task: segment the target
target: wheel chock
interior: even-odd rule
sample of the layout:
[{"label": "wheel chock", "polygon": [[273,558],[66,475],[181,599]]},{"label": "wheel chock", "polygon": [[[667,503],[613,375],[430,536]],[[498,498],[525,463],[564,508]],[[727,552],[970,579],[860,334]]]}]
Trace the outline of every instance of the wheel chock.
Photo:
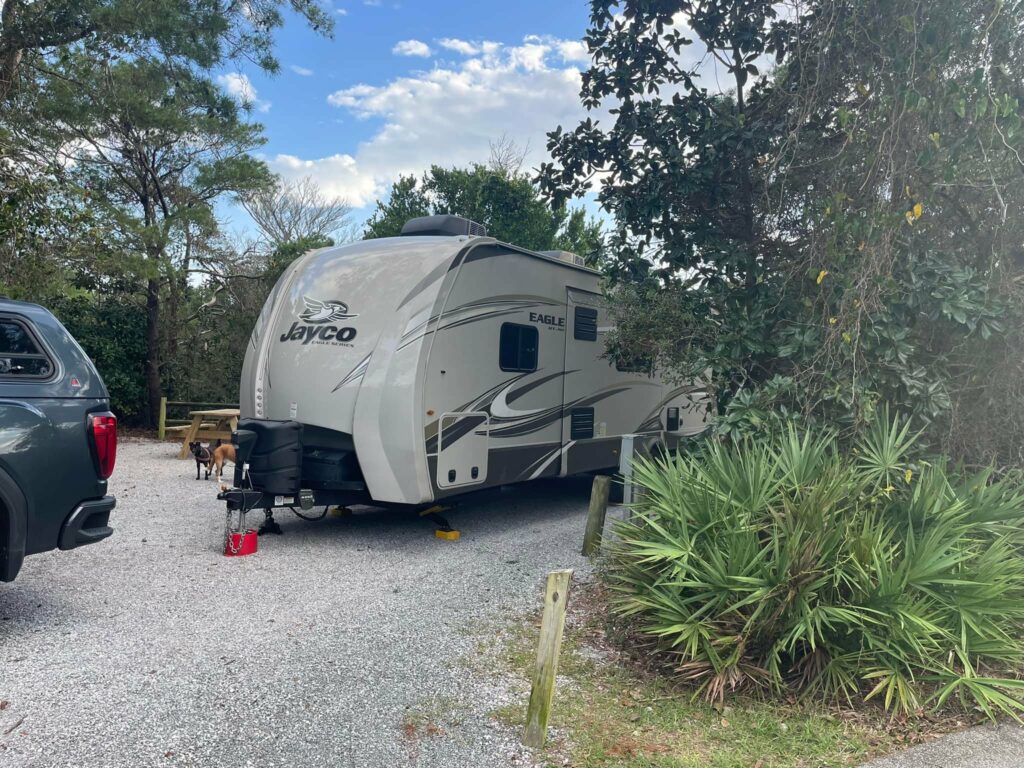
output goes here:
[{"label": "wheel chock", "polygon": [[330,510],[329,515],[332,517],[348,517],[353,515],[353,511],[349,508],[345,506],[336,506]]},{"label": "wheel chock", "polygon": [[460,537],[460,532],[457,530],[443,530],[439,529],[435,531],[435,536],[439,539],[450,541],[457,541]]}]

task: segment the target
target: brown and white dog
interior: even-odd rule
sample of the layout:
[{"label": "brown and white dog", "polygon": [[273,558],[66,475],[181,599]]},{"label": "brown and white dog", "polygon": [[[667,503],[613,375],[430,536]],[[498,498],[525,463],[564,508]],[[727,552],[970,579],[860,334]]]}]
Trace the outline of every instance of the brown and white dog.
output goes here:
[{"label": "brown and white dog", "polygon": [[216,480],[220,486],[221,490],[227,490],[226,486],[222,483],[223,467],[225,461],[229,461],[234,465],[236,461],[236,457],[235,446],[231,443],[218,444],[213,450],[210,460],[210,465],[213,469],[214,475]]}]

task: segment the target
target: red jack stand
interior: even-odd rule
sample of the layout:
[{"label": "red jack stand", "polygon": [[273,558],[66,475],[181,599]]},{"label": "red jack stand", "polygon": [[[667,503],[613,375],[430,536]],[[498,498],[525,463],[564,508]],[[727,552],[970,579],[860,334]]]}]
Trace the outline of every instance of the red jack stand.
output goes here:
[{"label": "red jack stand", "polygon": [[239,557],[256,553],[258,545],[258,535],[255,529],[247,528],[245,523],[246,513],[240,510],[238,525],[233,531],[232,514],[229,509],[226,522],[224,555],[228,557]]}]

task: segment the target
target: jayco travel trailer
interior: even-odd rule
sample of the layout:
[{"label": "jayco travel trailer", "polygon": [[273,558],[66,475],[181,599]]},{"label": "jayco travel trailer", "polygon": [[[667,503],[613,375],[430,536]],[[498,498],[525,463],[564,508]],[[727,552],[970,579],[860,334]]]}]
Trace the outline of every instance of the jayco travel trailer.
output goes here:
[{"label": "jayco travel trailer", "polygon": [[296,260],[275,285],[252,334],[242,372],[237,485],[251,489],[245,496],[228,494],[229,506],[262,507],[362,503],[421,504],[478,489],[536,479],[618,468],[623,435],[641,435],[644,441],[671,449],[680,438],[704,430],[707,399],[700,385],[669,386],[642,366],[620,366],[606,358],[603,339],[609,327],[598,274],[569,253],[531,251],[486,237],[479,225],[457,217],[437,216],[409,221],[400,237],[370,240],[313,251]]}]

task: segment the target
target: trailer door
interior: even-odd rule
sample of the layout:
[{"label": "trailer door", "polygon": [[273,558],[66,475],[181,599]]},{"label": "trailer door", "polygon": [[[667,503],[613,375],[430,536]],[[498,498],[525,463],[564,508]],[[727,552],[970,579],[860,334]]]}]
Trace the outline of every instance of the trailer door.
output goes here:
[{"label": "trailer door", "polygon": [[593,440],[604,436],[607,426],[598,409],[593,396],[603,387],[607,365],[601,358],[605,348],[600,327],[604,310],[603,298],[598,294],[569,287],[566,291],[565,314],[566,329],[565,340],[565,373],[562,396],[564,407],[562,414],[562,442],[565,446],[562,462],[562,475],[585,471],[580,461],[589,453],[587,447]]},{"label": "trailer door", "polygon": [[623,435],[661,432],[664,386],[648,367],[621,364],[606,357],[606,334],[612,330],[612,318],[602,295],[574,288],[567,288],[567,327],[565,357],[562,475],[598,471],[617,470]]}]

